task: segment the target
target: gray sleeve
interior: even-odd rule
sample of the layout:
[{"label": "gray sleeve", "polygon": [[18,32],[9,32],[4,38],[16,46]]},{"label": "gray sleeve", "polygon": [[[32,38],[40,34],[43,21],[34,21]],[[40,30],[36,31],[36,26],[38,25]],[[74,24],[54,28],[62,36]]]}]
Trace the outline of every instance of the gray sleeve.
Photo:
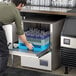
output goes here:
[{"label": "gray sleeve", "polygon": [[21,27],[23,27],[21,23],[22,19],[22,18],[18,10],[17,10],[15,14],[15,22],[17,30],[17,34],[20,35],[24,34],[23,28]]}]

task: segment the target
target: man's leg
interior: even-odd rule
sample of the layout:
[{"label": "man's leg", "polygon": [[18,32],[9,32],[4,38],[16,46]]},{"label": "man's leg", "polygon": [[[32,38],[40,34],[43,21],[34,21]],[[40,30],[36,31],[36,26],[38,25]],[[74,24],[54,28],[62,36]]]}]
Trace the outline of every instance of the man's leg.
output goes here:
[{"label": "man's leg", "polygon": [[0,71],[1,75],[0,76],[2,75],[3,76],[4,75],[7,68],[8,56],[4,56],[6,57],[0,57]]},{"label": "man's leg", "polygon": [[[5,72],[7,68],[8,57],[9,53],[8,49],[7,42],[6,38],[5,33],[2,27],[0,25],[0,74],[1,74]],[[0,75],[0,76],[1,76],[2,75]]]}]

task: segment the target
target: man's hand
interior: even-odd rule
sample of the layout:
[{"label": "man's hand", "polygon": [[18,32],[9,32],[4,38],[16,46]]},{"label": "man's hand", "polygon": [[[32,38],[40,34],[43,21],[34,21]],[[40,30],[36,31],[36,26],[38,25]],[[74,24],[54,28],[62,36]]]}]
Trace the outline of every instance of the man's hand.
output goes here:
[{"label": "man's hand", "polygon": [[21,35],[19,35],[19,37],[25,45],[26,45],[29,50],[32,50],[33,49],[33,45],[27,41],[25,34]]},{"label": "man's hand", "polygon": [[26,45],[30,51],[31,50],[33,49],[33,45],[32,44],[28,42]]}]

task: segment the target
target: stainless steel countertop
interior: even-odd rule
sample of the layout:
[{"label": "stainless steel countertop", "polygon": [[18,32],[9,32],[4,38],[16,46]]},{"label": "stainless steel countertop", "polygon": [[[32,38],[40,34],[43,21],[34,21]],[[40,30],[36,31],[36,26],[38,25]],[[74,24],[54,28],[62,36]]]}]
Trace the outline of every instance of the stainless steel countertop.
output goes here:
[{"label": "stainless steel countertop", "polygon": [[26,12],[33,13],[37,13],[50,14],[63,15],[76,16],[76,10],[75,12],[76,8],[63,8],[51,7],[47,7],[35,6],[25,6],[25,8],[24,6],[20,12],[24,12],[28,13]]}]

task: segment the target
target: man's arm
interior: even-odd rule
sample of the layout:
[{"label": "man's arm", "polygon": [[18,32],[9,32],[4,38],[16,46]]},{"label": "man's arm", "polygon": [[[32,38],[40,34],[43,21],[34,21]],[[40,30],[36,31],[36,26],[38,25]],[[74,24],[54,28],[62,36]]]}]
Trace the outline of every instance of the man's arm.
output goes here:
[{"label": "man's arm", "polygon": [[32,50],[33,46],[32,44],[28,42],[24,33],[24,31],[22,27],[21,21],[22,19],[19,11],[17,10],[16,10],[14,15],[15,17],[15,21],[17,32],[18,37],[22,40],[22,41],[28,48],[28,49]]}]

